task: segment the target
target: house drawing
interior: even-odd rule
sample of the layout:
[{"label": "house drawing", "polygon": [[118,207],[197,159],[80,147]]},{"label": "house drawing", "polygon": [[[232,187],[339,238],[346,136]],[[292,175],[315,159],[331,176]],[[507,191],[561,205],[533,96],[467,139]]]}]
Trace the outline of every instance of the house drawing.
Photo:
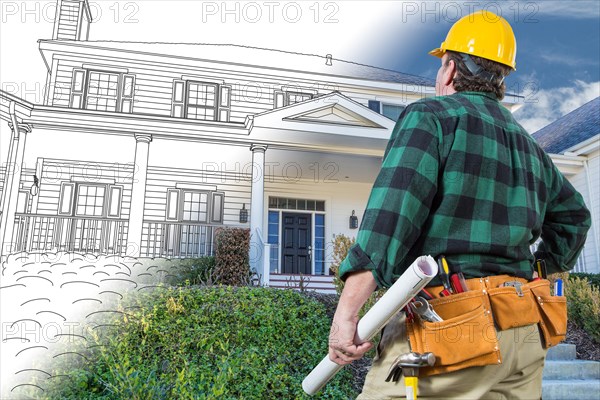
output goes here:
[{"label": "house drawing", "polygon": [[[220,227],[243,227],[251,230],[251,266],[260,274],[263,284],[278,286],[301,275],[310,275],[312,288],[332,291],[329,264],[333,234],[357,235],[350,224],[351,215],[360,219],[396,119],[407,104],[435,93],[434,80],[332,58],[234,45],[88,41],[91,17],[87,0],[63,0],[58,2],[52,39],[38,40],[42,61],[47,66],[47,89],[43,104],[33,104],[4,91],[0,92],[0,117],[11,129],[10,147],[0,150],[1,211],[0,228],[1,254],[51,249],[142,257],[196,257],[213,254],[215,230]],[[563,172],[571,173],[575,157],[562,155],[554,158]],[[513,111],[520,106],[519,96],[507,95],[503,104]]]}]

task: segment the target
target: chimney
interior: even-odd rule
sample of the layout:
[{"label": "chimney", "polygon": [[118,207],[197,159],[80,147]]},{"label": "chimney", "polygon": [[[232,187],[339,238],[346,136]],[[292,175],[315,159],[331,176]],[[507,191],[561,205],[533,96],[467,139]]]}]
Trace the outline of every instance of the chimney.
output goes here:
[{"label": "chimney", "polygon": [[54,25],[53,40],[71,40],[73,41],[88,40],[90,25],[92,21],[90,8],[88,0],[58,0]]}]

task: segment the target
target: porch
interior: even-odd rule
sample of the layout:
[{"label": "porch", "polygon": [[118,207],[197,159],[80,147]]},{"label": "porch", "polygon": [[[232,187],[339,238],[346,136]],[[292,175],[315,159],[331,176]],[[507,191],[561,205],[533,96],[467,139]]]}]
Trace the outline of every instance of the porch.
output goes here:
[{"label": "porch", "polygon": [[[103,218],[62,216],[37,214],[17,214],[11,252],[57,251],[127,256],[129,245],[127,241],[128,220]],[[215,255],[215,238],[217,230],[226,226],[220,225],[184,223],[177,222],[144,221],[140,257],[149,258],[195,258]],[[333,276],[290,273],[281,273],[275,261],[279,259],[279,245],[266,243],[262,249],[271,256],[265,258],[270,265],[269,286],[283,289],[314,290],[326,293],[336,293],[333,284]]]}]

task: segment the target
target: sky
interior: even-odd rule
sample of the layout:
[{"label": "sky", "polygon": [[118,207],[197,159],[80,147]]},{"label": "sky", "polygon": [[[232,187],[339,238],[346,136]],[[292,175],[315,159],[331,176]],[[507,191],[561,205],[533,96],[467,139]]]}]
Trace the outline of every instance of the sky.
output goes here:
[{"label": "sky", "polygon": [[[512,26],[518,40],[517,71],[507,78],[508,91],[523,96],[523,105],[514,115],[531,133],[600,95],[600,0],[540,1],[384,1],[370,0],[306,1],[191,1],[144,0],[132,1],[97,0],[90,2],[95,22],[91,25],[90,40],[108,40],[160,42],[213,43],[236,44],[323,55],[330,54],[335,58],[359,62],[434,79],[440,61],[426,53],[443,41],[449,28],[456,20],[474,10],[485,9],[505,17]],[[37,47],[37,39],[51,39],[56,1],[0,1],[0,83],[3,89],[35,103],[41,103],[46,78],[45,67]]]}]

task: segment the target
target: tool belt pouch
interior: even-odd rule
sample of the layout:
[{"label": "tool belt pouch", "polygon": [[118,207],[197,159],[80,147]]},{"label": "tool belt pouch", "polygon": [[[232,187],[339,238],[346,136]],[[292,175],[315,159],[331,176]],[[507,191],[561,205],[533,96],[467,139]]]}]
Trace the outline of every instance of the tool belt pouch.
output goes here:
[{"label": "tool belt pouch", "polygon": [[436,361],[433,367],[420,367],[420,375],[427,376],[450,372],[473,366],[480,366],[500,363],[501,361],[497,336],[485,293],[481,291],[469,291],[462,293],[431,300],[429,302],[436,312],[444,320],[440,322],[431,322],[423,321],[419,318],[407,319],[407,331],[412,351],[420,353],[433,352],[436,357]]},{"label": "tool belt pouch", "polygon": [[508,286],[489,289],[488,293],[493,314],[497,326],[500,331],[508,329],[530,325],[538,323],[540,319],[538,308],[529,284],[523,284],[516,287]]},{"label": "tool belt pouch", "polygon": [[565,296],[551,296],[550,291],[550,282],[544,279],[536,281],[529,284],[537,306],[540,316],[539,325],[544,341],[545,349],[554,346],[565,339],[567,327],[567,304]]}]

